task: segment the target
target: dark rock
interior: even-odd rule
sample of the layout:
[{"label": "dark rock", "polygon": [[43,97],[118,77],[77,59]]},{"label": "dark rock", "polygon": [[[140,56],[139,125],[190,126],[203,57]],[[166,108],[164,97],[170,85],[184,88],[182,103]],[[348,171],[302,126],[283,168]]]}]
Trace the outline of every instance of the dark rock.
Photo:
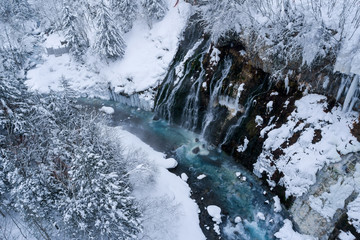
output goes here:
[{"label": "dark rock", "polygon": [[198,154],[200,152],[200,148],[198,147],[194,147],[196,148],[192,149],[192,151],[194,154]]}]

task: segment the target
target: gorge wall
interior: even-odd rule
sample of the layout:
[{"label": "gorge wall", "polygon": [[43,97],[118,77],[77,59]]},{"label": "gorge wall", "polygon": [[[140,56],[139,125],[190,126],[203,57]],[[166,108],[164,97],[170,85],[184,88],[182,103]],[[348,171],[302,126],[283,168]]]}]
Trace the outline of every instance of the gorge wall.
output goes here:
[{"label": "gorge wall", "polygon": [[[359,161],[358,155],[352,154],[360,150],[357,117],[355,113],[338,122],[328,119],[343,118],[339,115],[346,115],[340,105],[347,101],[347,107],[359,111],[356,94],[350,89],[358,83],[357,76],[348,76],[334,71],[335,53],[330,49],[325,56],[316,58],[310,66],[302,64],[301,56],[285,60],[265,52],[271,52],[268,46],[252,47],[253,41],[232,36],[222,39],[215,46],[204,32],[199,21],[191,21],[185,32],[183,40],[165,79],[157,91],[155,102],[155,111],[157,116],[201,134],[204,139],[213,147],[218,147],[234,157],[239,163],[255,173],[276,194],[293,215],[293,219],[299,231],[322,239],[335,238],[342,229],[349,230],[354,236],[359,236],[354,227],[349,224],[346,213],[347,205],[358,196],[358,189],[349,183],[349,191],[344,194],[343,204],[335,206],[323,199],[323,207],[335,208],[335,212],[326,217],[314,204],[314,198],[326,192],[333,194],[330,189],[341,180],[340,187],[345,179],[352,178],[357,174],[356,167]],[[327,129],[344,126],[348,134],[338,141],[348,141],[348,145],[342,146],[337,142],[333,145],[327,142]],[[292,165],[296,168],[301,183],[297,185],[290,182],[297,178],[288,173],[287,167]],[[317,153],[317,147],[334,146],[335,154],[324,152]],[[307,170],[302,166],[313,159],[313,168],[307,176],[303,174]],[[298,154],[292,148],[305,152],[310,148],[315,151],[307,153],[309,160]],[[312,121],[302,115],[306,113],[319,115],[317,119]],[[286,136],[282,137],[273,136],[284,134],[280,130],[293,123],[292,127],[285,128]],[[353,166],[350,171],[349,164]],[[194,15],[193,20],[198,17]]]}]

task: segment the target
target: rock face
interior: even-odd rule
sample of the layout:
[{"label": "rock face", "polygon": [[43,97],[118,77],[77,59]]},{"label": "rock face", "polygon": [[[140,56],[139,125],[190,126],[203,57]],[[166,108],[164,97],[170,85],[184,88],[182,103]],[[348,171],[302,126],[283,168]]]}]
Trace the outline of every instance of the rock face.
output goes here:
[{"label": "rock face", "polygon": [[[222,40],[215,46],[206,35],[201,33],[201,28],[196,21],[192,21],[185,32],[184,39],[164,81],[159,88],[155,101],[155,111],[157,116],[199,133],[212,144],[220,147],[264,181],[290,211],[296,226],[300,232],[324,239],[340,233],[335,230],[344,229],[338,222],[345,218],[347,205],[360,193],[354,182],[356,173],[355,166],[360,156],[352,153],[360,152],[358,113],[344,114],[339,103],[348,101],[347,90],[356,78],[333,72],[334,54],[331,50],[325,56],[315,59],[311,66],[303,66],[300,58],[291,59],[286,63],[275,58],[263,58],[269,46],[253,48],[249,39],[238,39],[232,36]],[[341,192],[341,198],[333,197],[336,192]],[[326,96],[308,93],[320,93]],[[358,109],[357,105],[353,104],[354,108]]]},{"label": "rock face", "polygon": [[[359,159],[359,154],[351,154],[344,157],[341,162],[326,167],[318,173],[317,183],[311,186],[308,192],[303,196],[296,199],[290,210],[293,215],[293,219],[297,224],[300,230],[305,233],[317,236],[321,239],[328,239],[337,222],[339,222],[346,214],[348,205],[359,195],[358,181],[359,181],[357,169],[355,167]],[[352,232],[356,235],[356,230]]]}]

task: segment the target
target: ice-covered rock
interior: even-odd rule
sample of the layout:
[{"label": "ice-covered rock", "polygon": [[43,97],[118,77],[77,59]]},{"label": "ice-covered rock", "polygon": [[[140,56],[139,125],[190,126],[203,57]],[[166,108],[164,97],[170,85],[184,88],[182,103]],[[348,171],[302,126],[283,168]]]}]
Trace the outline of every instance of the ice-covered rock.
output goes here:
[{"label": "ice-covered rock", "polygon": [[266,218],[265,217],[264,213],[260,212],[258,212],[257,215],[256,215],[259,220],[261,220],[265,221]]},{"label": "ice-covered rock", "polygon": [[221,208],[215,205],[210,205],[207,207],[207,211],[210,216],[211,216],[213,221],[218,224],[221,223]]},{"label": "ice-covered rock", "polygon": [[276,197],[273,197],[274,201],[274,211],[276,212],[280,212],[282,209],[280,202],[280,200],[278,196],[274,196]]},{"label": "ice-covered rock", "polygon": [[181,173],[181,179],[186,182],[188,181],[188,177],[186,173]]},{"label": "ice-covered rock", "polygon": [[197,179],[200,180],[204,179],[206,176],[205,174],[202,174],[198,176]]},{"label": "ice-covered rock", "polygon": [[236,216],[238,217],[235,217],[234,222],[236,223],[240,223],[242,220],[240,216]]},{"label": "ice-covered rock", "polygon": [[98,110],[100,111],[110,115],[114,114],[115,111],[114,108],[105,106],[102,107]]}]

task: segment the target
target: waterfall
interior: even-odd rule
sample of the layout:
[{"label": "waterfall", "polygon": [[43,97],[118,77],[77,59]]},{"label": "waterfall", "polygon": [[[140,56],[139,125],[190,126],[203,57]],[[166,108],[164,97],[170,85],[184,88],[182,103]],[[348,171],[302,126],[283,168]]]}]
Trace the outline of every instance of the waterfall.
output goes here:
[{"label": "waterfall", "polygon": [[[181,78],[179,83],[179,81],[178,81],[174,83],[174,76],[176,77],[174,68],[172,69],[169,74],[164,85],[161,89],[159,95],[160,97],[157,99],[156,104],[156,112],[166,119],[170,122],[172,122],[172,117],[171,110],[175,101],[175,96],[182,84],[185,78]],[[164,96],[164,99],[162,99],[162,96]]]},{"label": "waterfall", "polygon": [[183,57],[177,57],[170,69],[169,73],[159,91],[155,104],[155,111],[159,116],[168,120],[169,122],[179,124],[188,129],[195,130],[198,124],[199,118],[199,96],[204,78],[205,74],[205,70],[202,65],[203,59],[208,48],[209,50],[210,41],[203,39],[194,42],[193,46],[187,46],[190,48],[182,54]]},{"label": "waterfall", "polygon": [[[231,125],[227,131],[222,143],[218,146],[220,147],[229,142],[230,140],[233,136],[238,127],[240,127],[245,119],[248,117],[251,108],[255,98],[260,95],[268,91],[269,89],[264,90],[266,91],[261,91],[262,87],[263,88],[265,81],[255,89],[250,95],[251,97],[248,98],[245,105],[245,110],[244,112],[234,125]],[[270,87],[271,86],[267,87],[270,88]]]},{"label": "waterfall", "polygon": [[120,93],[116,93],[113,88],[109,87],[110,99],[110,100],[124,104],[128,106],[134,107],[138,107],[144,110],[148,111],[152,111],[153,109],[153,104],[151,100],[148,100],[152,97],[148,97],[148,99],[147,98],[147,93],[143,94],[135,93],[131,95],[127,96]]},{"label": "waterfall", "polygon": [[[225,66],[222,72],[220,80],[218,80],[213,77],[210,84],[210,94],[210,98],[206,113],[205,118],[202,125],[202,129],[201,136],[204,137],[208,128],[210,124],[213,120],[215,115],[214,108],[218,99],[219,99],[219,95],[221,88],[222,88],[224,79],[227,77],[230,71],[232,65],[232,61],[230,59],[226,59],[225,62]],[[212,88],[211,86],[215,86]],[[212,82],[215,81],[215,83]]]},{"label": "waterfall", "polygon": [[201,73],[192,86],[190,92],[186,98],[186,102],[182,116],[182,126],[188,129],[190,129],[195,130],[199,119],[199,96],[202,85],[202,83],[204,79],[205,71],[201,65]]}]

